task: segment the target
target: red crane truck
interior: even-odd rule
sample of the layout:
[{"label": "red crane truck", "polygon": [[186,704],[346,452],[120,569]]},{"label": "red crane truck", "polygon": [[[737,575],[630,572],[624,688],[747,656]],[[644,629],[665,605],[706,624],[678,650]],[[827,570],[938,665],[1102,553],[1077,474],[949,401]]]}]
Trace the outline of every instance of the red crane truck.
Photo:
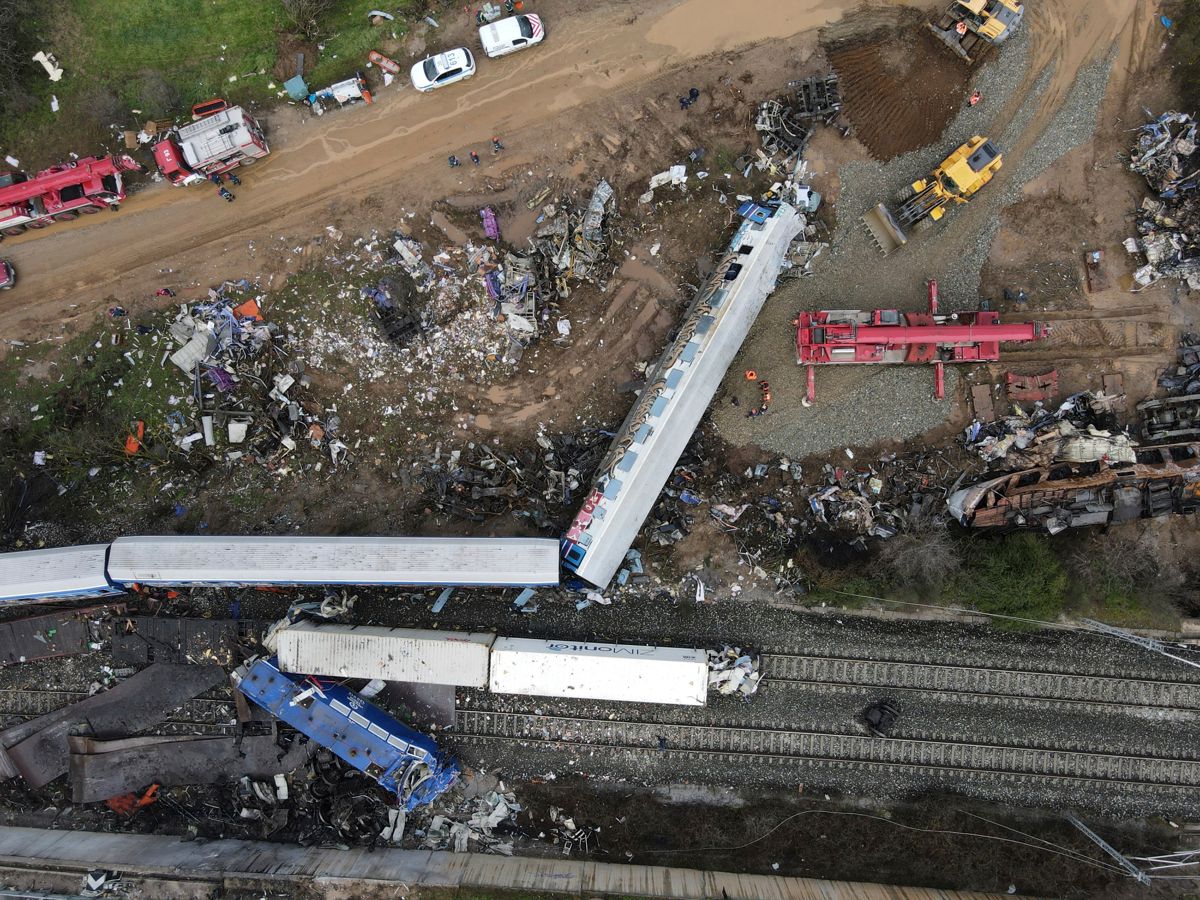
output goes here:
[{"label": "red crane truck", "polygon": [[891,309],[869,311],[857,310],[828,310],[801,313],[793,323],[796,328],[797,363],[808,367],[806,402],[811,403],[815,397],[815,366],[849,364],[933,364],[935,368],[935,396],[940,399],[944,396],[944,364],[949,363],[989,362],[999,360],[1001,343],[1038,341],[1048,335],[1049,326],[1036,322],[1000,324],[998,312],[987,310],[938,315],[938,284],[931,280],[929,284],[929,313],[909,313]]},{"label": "red crane truck", "polygon": [[130,157],[124,154],[85,158],[50,167],[32,176],[19,172],[0,175],[0,236],[16,236],[30,229],[42,229],[57,221],[67,221],[108,208],[116,208],[126,197],[122,176],[122,172],[141,171],[142,167]]},{"label": "red crane truck", "polygon": [[218,99],[193,106],[193,122],[174,131],[153,146],[155,161],[162,175],[177,187],[206,181],[213,174],[219,175],[238,167],[248,165],[270,152],[260,124],[242,107],[231,107],[223,100]]}]

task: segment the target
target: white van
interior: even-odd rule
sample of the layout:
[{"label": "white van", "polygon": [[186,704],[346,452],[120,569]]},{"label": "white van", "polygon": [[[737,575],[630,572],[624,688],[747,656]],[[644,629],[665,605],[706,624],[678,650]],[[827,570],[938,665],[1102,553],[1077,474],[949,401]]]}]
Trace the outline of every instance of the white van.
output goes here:
[{"label": "white van", "polygon": [[484,26],[479,29],[480,40],[487,57],[494,58],[509,54],[542,42],[545,36],[545,31],[540,17],[536,15],[516,15]]}]

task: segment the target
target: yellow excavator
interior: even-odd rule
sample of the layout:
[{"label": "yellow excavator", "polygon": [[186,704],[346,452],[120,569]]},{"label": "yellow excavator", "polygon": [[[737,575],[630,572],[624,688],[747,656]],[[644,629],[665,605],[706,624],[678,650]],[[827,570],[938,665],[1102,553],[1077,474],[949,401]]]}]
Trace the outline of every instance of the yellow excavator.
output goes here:
[{"label": "yellow excavator", "polygon": [[1021,23],[1024,12],[1021,0],[953,0],[939,21],[927,23],[930,30],[959,56],[969,63],[975,62],[991,47],[1002,43],[1015,32]]},{"label": "yellow excavator", "polygon": [[1002,155],[987,137],[974,136],[961,145],[925,178],[912,183],[889,203],[881,203],[863,215],[863,220],[879,249],[886,255],[908,243],[910,232],[924,230],[941,220],[950,206],[965,203],[981,188],[989,182],[1002,165]]}]

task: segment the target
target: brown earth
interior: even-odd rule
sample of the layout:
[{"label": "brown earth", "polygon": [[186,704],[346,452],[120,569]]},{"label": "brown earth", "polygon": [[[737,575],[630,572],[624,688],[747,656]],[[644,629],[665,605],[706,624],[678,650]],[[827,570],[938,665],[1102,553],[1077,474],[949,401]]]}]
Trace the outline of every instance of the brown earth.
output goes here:
[{"label": "brown earth", "polygon": [[[840,27],[825,30],[822,43],[830,63],[839,76],[847,115],[858,138],[868,147],[873,157],[883,161],[935,142],[963,103],[970,69],[941,46],[922,24],[924,17],[915,11],[907,12],[864,36],[842,37],[848,30],[843,22]],[[877,23],[876,10],[860,12],[859,17]]]},{"label": "brown earth", "polygon": [[[560,173],[561,160],[595,127],[595,102],[620,97],[627,112],[636,109],[652,80],[670,72],[683,80],[692,61],[769,39],[777,67],[796,63],[785,48],[790,40],[840,16],[852,0],[761,0],[754,15],[731,19],[725,3],[714,0],[660,0],[636,6],[619,0],[589,5],[581,11],[564,0],[548,0],[539,7],[550,24],[548,41],[536,50],[501,60],[481,60],[478,74],[470,82],[420,96],[402,81],[380,93],[374,106],[342,110],[316,121],[296,107],[281,106],[268,119],[273,155],[246,172],[237,202],[225,205],[203,186],[188,191],[157,184],[129,199],[120,211],[6,241],[3,248],[22,274],[21,286],[0,309],[0,335],[21,339],[51,338],[94,313],[110,295],[150,294],[175,272],[202,286],[227,278],[263,276],[268,260],[226,255],[252,241],[264,248],[277,238],[305,240],[326,224],[363,225],[363,203],[372,201],[371,218],[395,221],[406,209],[457,193],[479,175],[446,168],[447,154],[465,158],[470,147],[484,148],[492,134],[503,135],[510,149],[505,157],[485,161],[482,172],[490,176],[531,172],[543,177]],[[663,147],[657,136],[628,117],[608,128],[653,138],[638,142]],[[436,50],[443,36],[430,31],[426,52]],[[671,98],[692,84],[670,85]],[[707,60],[720,73],[722,59]]]}]

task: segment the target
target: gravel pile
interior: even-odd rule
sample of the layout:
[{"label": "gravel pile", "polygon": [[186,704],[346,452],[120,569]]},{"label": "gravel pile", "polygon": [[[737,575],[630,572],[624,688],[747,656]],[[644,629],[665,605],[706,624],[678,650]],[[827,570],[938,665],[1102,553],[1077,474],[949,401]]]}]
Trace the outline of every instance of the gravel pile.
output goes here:
[{"label": "gravel pile", "polygon": [[[1001,210],[1019,199],[1023,187],[1069,150],[1091,138],[1115,53],[1080,70],[1062,107],[1034,140],[1030,133],[1054,73],[1049,66],[1040,73],[1001,134],[992,133],[990,122],[1023,89],[1029,66],[1029,29],[1022,29],[981,68],[973,84],[984,94],[984,104],[964,107],[936,144],[883,163],[852,162],[839,171],[838,223],[828,252],[817,260],[815,276],[785,284],[768,302],[734,363],[714,406],[713,419],[723,436],[733,444],[761,446],[797,459],[849,447],[873,446],[909,440],[944,423],[954,407],[950,401],[933,401],[933,368],[861,367],[817,369],[815,406],[803,408],[806,372],[795,364],[793,317],[799,309],[892,307],[916,311],[926,304],[925,279],[937,278],[943,310],[977,309],[982,269],[999,226]],[[948,150],[975,134],[990,135],[1007,154],[1001,184],[987,187],[967,206],[951,211],[944,222],[885,260],[874,245],[860,220],[863,213],[936,165]],[[751,367],[771,382],[775,401],[769,414],[752,420],[730,402],[741,387],[741,372]],[[958,375],[947,369],[947,397],[954,397]]]}]

